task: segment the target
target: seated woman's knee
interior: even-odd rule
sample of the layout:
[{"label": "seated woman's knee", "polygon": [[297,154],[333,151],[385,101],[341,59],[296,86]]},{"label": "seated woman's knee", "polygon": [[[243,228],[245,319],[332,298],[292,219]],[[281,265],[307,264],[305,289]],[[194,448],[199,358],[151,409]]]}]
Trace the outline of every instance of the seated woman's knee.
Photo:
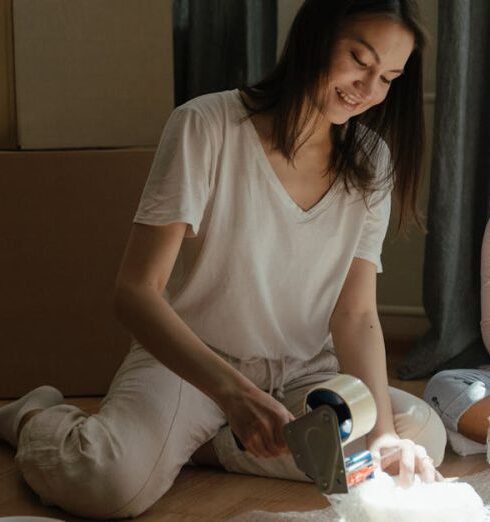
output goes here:
[{"label": "seated woman's knee", "polygon": [[420,399],[415,406],[418,414],[412,415],[412,423],[409,438],[426,449],[427,454],[433,459],[435,466],[439,466],[442,462],[444,458],[445,450],[447,439],[446,431],[443,423],[438,414],[427,404]]},{"label": "seated woman's knee", "polygon": [[439,416],[427,403],[420,399],[405,393],[399,393],[396,397],[397,412],[395,416],[395,425],[397,433],[400,437],[409,439],[425,448],[429,456],[433,459],[436,466],[442,463],[444,456],[445,448],[447,440],[445,428]]},{"label": "seated woman's knee", "polygon": [[433,459],[435,466],[439,466],[443,462],[447,440],[446,430],[442,421],[438,414],[433,409],[428,406],[430,413],[426,424],[422,429],[420,436],[424,443],[424,445],[429,456]]}]

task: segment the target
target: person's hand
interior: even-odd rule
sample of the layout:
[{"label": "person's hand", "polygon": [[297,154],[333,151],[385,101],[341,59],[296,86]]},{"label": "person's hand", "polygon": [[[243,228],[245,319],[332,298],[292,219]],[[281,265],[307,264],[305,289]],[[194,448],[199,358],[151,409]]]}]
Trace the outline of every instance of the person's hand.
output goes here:
[{"label": "person's hand", "polygon": [[427,454],[425,448],[408,439],[402,439],[395,434],[391,433],[386,433],[380,436],[374,436],[368,437],[368,448],[371,452],[376,463],[382,470],[393,475],[399,475],[399,484],[405,487],[410,486],[413,482],[415,474],[418,474],[423,482],[429,483],[444,480],[442,476],[435,468],[432,460]]},{"label": "person's hand", "polygon": [[231,429],[246,449],[255,456],[265,458],[275,457],[290,452],[282,432],[283,426],[296,418],[287,408],[273,397],[255,386],[229,395],[225,402],[221,405]]}]

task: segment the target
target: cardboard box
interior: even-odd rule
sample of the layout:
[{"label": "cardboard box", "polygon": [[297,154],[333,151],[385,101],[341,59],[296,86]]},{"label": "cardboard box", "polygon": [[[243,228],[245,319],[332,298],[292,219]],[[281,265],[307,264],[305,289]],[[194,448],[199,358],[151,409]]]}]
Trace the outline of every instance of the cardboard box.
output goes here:
[{"label": "cardboard box", "polygon": [[119,147],[156,146],[163,125],[174,105],[173,92],[172,1],[168,0],[13,0],[13,11],[15,51],[15,73],[19,145],[23,149],[117,148]]},{"label": "cardboard box", "polygon": [[129,345],[129,336],[115,318],[113,311],[113,296],[114,282],[139,198],[153,158],[154,150],[133,150],[129,151],[0,152],[0,191],[2,198],[0,209],[0,235],[2,242],[0,261],[0,337],[1,347],[0,370],[0,398],[15,397],[38,385],[49,383],[58,387],[68,396],[104,394]]}]

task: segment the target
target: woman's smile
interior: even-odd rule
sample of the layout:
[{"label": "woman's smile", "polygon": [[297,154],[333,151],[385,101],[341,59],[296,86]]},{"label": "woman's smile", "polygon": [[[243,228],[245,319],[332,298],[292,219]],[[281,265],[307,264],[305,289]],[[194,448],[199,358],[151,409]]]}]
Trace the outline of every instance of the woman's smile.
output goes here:
[{"label": "woman's smile", "polygon": [[354,98],[337,87],[335,87],[335,90],[337,95],[337,99],[342,105],[342,106],[351,111],[355,110],[361,104],[358,102],[356,102]]}]

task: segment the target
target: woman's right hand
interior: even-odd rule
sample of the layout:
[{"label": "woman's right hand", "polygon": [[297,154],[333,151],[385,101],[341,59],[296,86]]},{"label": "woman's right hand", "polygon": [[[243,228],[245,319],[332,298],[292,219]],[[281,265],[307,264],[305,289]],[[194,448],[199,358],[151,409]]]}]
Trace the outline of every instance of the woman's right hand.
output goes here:
[{"label": "woman's right hand", "polygon": [[259,458],[265,458],[276,457],[289,452],[282,430],[284,425],[295,419],[294,415],[282,404],[270,395],[254,385],[247,389],[229,394],[221,405],[232,431],[238,438],[247,451]]}]

